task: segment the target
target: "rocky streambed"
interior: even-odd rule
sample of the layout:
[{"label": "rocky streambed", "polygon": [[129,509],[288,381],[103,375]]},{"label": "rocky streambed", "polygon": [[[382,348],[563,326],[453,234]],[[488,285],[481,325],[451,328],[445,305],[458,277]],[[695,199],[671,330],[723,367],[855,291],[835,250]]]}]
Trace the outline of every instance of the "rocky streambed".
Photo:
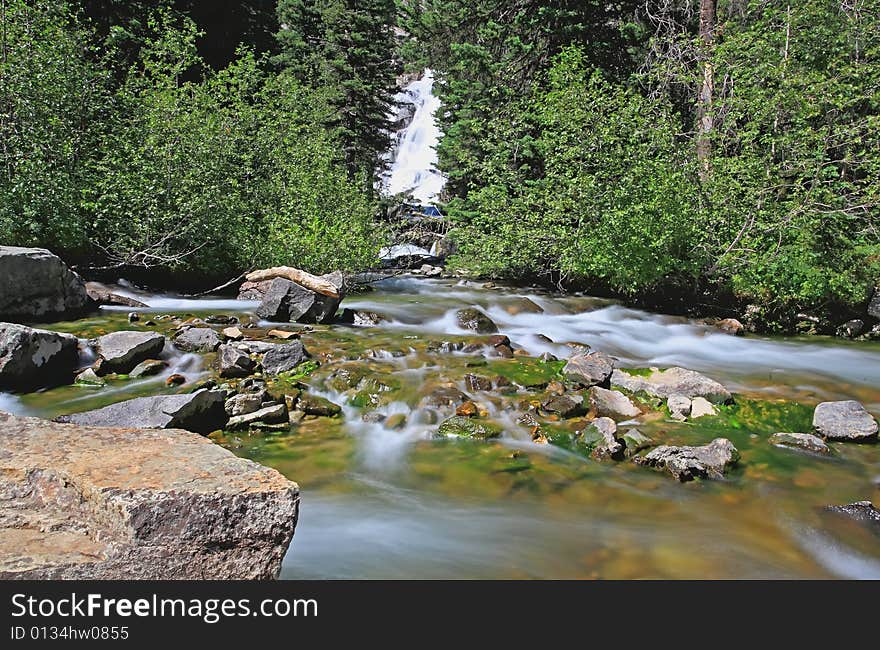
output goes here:
[{"label": "rocky streambed", "polygon": [[[298,481],[305,495],[296,539],[283,564],[282,577],[878,577],[880,570],[876,510],[880,472],[876,416],[880,409],[880,347],[873,342],[735,337],[714,326],[632,310],[607,301],[440,279],[404,277],[379,282],[374,292],[346,297],[337,316],[282,282],[246,289],[241,299],[188,300],[112,286],[112,292],[150,307],[112,306],[86,318],[47,324],[42,329],[73,335],[78,355],[65,381],[51,381],[36,392],[0,394],[0,408],[18,414],[70,422],[67,427],[180,427],[205,434],[215,450],[254,460]],[[285,322],[292,318],[317,321],[309,324]]]}]

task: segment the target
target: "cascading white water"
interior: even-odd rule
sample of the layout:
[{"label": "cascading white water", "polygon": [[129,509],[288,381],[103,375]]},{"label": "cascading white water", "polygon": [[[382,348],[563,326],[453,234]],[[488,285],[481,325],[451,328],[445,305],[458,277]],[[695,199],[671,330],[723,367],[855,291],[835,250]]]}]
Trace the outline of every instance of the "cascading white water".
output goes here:
[{"label": "cascading white water", "polygon": [[390,151],[390,165],[382,180],[383,193],[390,196],[402,193],[408,193],[414,202],[424,205],[431,205],[437,199],[447,180],[437,169],[438,161],[436,147],[442,134],[436,120],[436,114],[442,103],[433,93],[434,79],[433,70],[426,69],[421,78],[407,85],[404,90],[396,95],[395,99],[401,106],[393,117],[397,119],[408,104],[415,107],[411,122],[394,136],[399,144]]}]

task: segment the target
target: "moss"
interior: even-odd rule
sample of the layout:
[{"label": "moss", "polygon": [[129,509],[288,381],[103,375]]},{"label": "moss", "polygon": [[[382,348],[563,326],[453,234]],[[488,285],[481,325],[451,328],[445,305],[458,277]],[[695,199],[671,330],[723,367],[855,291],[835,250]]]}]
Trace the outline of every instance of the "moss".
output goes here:
[{"label": "moss", "polygon": [[460,416],[454,416],[442,422],[438,430],[438,434],[445,436],[453,436],[458,437],[483,439],[496,438],[500,436],[502,432],[501,428],[494,424],[486,421],[478,420]]},{"label": "moss", "polygon": [[487,365],[493,372],[525,388],[544,388],[552,381],[561,379],[561,371],[566,361],[552,361],[548,362],[529,357],[521,357],[516,359],[494,360]]}]

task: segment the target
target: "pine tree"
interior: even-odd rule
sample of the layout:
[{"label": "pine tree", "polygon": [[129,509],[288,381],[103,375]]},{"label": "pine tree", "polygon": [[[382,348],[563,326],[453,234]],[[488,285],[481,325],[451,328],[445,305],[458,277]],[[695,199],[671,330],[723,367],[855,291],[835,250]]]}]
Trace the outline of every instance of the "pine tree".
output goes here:
[{"label": "pine tree", "polygon": [[351,176],[361,179],[371,187],[381,154],[387,146],[387,128],[388,114],[392,106],[399,66],[397,59],[397,41],[395,37],[396,10],[394,0],[281,0],[278,5],[278,18],[281,28],[277,36],[282,51],[275,59],[283,67],[289,69],[299,78],[325,93],[335,113],[327,125],[340,140],[342,158]]}]

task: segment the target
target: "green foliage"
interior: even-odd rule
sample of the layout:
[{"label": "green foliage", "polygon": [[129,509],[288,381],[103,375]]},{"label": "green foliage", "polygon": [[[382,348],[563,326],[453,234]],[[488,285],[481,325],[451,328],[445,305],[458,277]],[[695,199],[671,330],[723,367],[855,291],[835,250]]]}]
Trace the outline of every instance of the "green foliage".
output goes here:
[{"label": "green foliage", "polygon": [[[719,2],[712,44],[701,41],[694,4],[668,3],[652,8],[625,3],[528,2],[435,0],[408,4],[408,27],[426,42],[420,59],[436,67],[444,106],[441,167],[450,177],[448,212],[456,218],[457,265],[486,275],[569,283],[638,296],[675,295],[688,303],[755,304],[765,327],[791,329],[800,311],[824,314],[839,322],[859,313],[880,277],[880,234],[878,230],[880,151],[880,4],[877,0],[845,5],[822,0]],[[706,168],[696,160],[696,115],[707,61],[713,73],[711,149]]]},{"label": "green foliage", "polygon": [[275,61],[304,83],[323,92],[334,110],[326,116],[324,124],[343,144],[342,156],[351,176],[358,179],[369,189],[374,183],[374,173],[380,162],[380,155],[388,146],[387,117],[392,106],[398,68],[396,57],[397,44],[393,29],[396,24],[396,9],[394,0],[279,0],[278,5],[278,21],[281,27],[277,35],[281,51]]},{"label": "green foliage", "polygon": [[549,73],[546,84],[535,88],[522,102],[520,123],[491,123],[489,130],[494,136],[486,146],[496,149],[487,163],[487,186],[469,192],[465,205],[468,212],[458,233],[459,262],[486,274],[536,276],[558,274],[602,279],[620,292],[636,292],[674,275],[695,276],[700,268],[700,257],[694,246],[699,230],[687,148],[675,140],[669,109],[619,85],[610,84],[599,71],[585,69],[583,52],[572,48],[561,55]]},{"label": "green foliage", "polygon": [[84,162],[99,145],[101,138],[101,119],[108,109],[109,97],[105,75],[92,62],[95,52],[88,40],[88,33],[76,18],[50,0],[6,0],[2,6],[0,41],[0,242],[16,245],[40,245],[81,253],[86,247],[86,216],[80,208],[81,190],[89,184]]},{"label": "green foliage", "polygon": [[115,91],[93,52],[85,48],[91,34],[76,25],[70,13],[45,6],[28,15],[24,2],[12,6],[20,12],[7,17],[13,46],[3,69],[3,88],[4,178],[0,187],[0,235],[5,243],[38,244],[121,271],[137,267],[187,273],[187,282],[224,277],[254,266],[288,264],[319,272],[362,269],[374,261],[381,233],[372,225],[373,197],[349,180],[339,160],[340,142],[320,126],[331,110],[324,96],[303,86],[288,73],[271,73],[263,59],[243,48],[229,66],[216,73],[206,70],[195,46],[200,33],[192,20],[166,10],[153,13],[147,22],[137,59]]}]

